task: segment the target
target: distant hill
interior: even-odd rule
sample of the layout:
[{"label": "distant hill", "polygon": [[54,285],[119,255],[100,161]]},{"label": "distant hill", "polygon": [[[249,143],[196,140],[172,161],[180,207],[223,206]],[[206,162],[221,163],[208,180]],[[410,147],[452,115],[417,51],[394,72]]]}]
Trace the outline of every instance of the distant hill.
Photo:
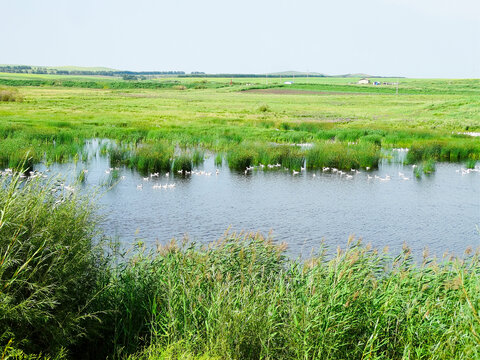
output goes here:
[{"label": "distant hill", "polygon": [[284,71],[282,72],[276,72],[267,74],[267,75],[276,76],[294,76],[303,77],[310,76],[323,77],[330,76],[322,73],[312,72],[288,71]]}]

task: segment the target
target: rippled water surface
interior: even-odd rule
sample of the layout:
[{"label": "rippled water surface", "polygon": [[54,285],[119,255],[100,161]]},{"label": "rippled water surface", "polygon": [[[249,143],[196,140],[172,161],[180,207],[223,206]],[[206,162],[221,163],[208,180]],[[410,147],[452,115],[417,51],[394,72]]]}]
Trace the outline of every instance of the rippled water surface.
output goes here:
[{"label": "rippled water surface", "polygon": [[[469,246],[480,246],[480,235],[477,228],[480,222],[480,172],[461,173],[462,164],[438,164],[436,173],[418,180],[413,177],[412,166],[383,163],[378,171],[354,173],[349,177],[329,172],[302,172],[296,176],[286,170],[266,171],[258,170],[247,174],[230,172],[227,166],[215,167],[212,156],[197,170],[213,173],[209,175],[191,175],[184,177],[174,174],[150,177],[145,181],[140,174],[125,168],[120,169],[121,181],[99,199],[106,217],[103,226],[107,234],[117,236],[122,242],[130,243],[136,239],[143,239],[147,244],[164,243],[174,237],[178,239],[186,235],[198,242],[205,243],[218,239],[229,227],[233,232],[241,230],[271,232],[275,240],[288,242],[291,256],[306,254],[319,247],[322,238],[329,247],[344,246],[349,236],[354,235],[379,248],[386,246],[395,251],[399,250],[405,241],[418,254],[426,247],[439,256],[447,250],[460,254]],[[103,183],[108,177],[109,162],[106,158],[95,156],[86,164],[76,166],[88,169],[87,181],[82,187],[87,191]],[[64,174],[73,172],[73,164],[57,165],[51,168]],[[167,184],[176,184],[169,188],[157,187]],[[385,179],[388,174],[391,180],[380,180]]]}]

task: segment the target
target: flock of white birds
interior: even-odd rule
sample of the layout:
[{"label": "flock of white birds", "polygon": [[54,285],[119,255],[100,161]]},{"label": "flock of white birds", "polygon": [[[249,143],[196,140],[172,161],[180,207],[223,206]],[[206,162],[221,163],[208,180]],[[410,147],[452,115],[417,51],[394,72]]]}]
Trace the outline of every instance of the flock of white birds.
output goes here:
[{"label": "flock of white birds", "polygon": [[[156,172],[142,178],[143,182],[136,186],[138,190],[144,189],[149,182],[152,183],[151,188],[155,190],[165,189],[166,190],[175,188],[177,184],[168,182],[171,177],[171,173],[167,172],[163,174]],[[363,172],[353,168],[349,171],[345,171],[332,167],[323,167],[320,172],[333,175],[347,179],[353,179],[355,175],[361,174]],[[191,171],[178,170],[177,173],[183,176],[199,176],[210,177],[213,175],[218,176],[221,170],[208,171],[192,169]],[[247,175],[251,174],[255,171],[263,171],[265,168],[270,169],[281,168],[281,163],[264,165],[260,164],[256,166],[250,166],[245,169],[244,174]],[[42,172],[36,170],[25,173],[18,174],[20,178],[34,179],[37,178],[48,178],[47,173],[51,171],[48,169]],[[367,172],[371,169],[368,166],[365,170],[367,171],[366,177],[368,181],[373,181],[377,180],[381,182],[392,180],[392,175],[387,174],[382,177],[375,174],[371,175]],[[471,173],[480,173],[480,166],[473,168],[464,168],[456,169],[455,172],[464,176]],[[62,188],[69,192],[75,192],[75,187],[60,182],[56,189]],[[17,173],[12,169],[8,168],[0,172],[0,177],[7,176],[12,176]],[[301,167],[300,171],[283,169],[294,176],[306,173],[306,167]],[[405,181],[412,179],[406,176],[405,173],[398,171],[398,179]],[[114,171],[119,171],[121,168],[110,168],[105,170],[105,174],[110,175]],[[163,184],[157,182],[163,178],[166,178],[167,182]],[[89,173],[87,169],[81,170],[84,174]],[[119,180],[125,180],[126,176],[120,176]],[[315,178],[318,172],[313,172],[312,177]],[[412,165],[412,170],[417,166]]]}]

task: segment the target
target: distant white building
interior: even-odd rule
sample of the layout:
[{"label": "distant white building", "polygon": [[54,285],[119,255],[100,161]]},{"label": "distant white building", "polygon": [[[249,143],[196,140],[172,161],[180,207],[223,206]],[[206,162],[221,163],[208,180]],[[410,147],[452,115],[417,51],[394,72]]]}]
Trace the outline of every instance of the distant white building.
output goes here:
[{"label": "distant white building", "polygon": [[369,84],[370,82],[370,80],[365,78],[363,78],[359,80],[358,83],[359,84]]}]

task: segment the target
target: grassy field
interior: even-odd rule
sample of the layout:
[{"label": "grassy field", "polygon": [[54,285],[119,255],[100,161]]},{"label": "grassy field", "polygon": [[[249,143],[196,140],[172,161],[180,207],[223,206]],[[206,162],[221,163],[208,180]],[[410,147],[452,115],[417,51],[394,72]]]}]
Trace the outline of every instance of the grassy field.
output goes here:
[{"label": "grassy field", "polygon": [[[294,84],[287,86],[282,83],[284,79],[261,79],[232,79],[212,78],[161,78],[149,81],[128,81],[90,77],[65,77],[44,75],[0,74],[0,86],[18,91],[24,101],[0,102],[0,138],[1,143],[0,162],[5,166],[13,166],[21,161],[27,151],[34,162],[45,160],[58,161],[71,158],[80,152],[85,139],[96,137],[115,139],[125,143],[142,144],[165,142],[172,146],[199,147],[225,152],[235,152],[243,147],[263,146],[270,143],[323,143],[334,140],[345,147],[367,142],[383,147],[413,147],[418,150],[412,161],[419,161],[427,157],[442,161],[464,161],[477,159],[480,154],[479,140],[456,133],[480,130],[480,101],[477,95],[480,87],[477,80],[434,80],[400,79],[399,95],[395,95],[395,85],[380,86],[348,84],[357,80],[350,78],[296,78]],[[261,162],[260,156],[253,154],[250,163]],[[391,81],[396,79],[377,79],[381,81]],[[31,85],[9,87],[5,85]],[[337,166],[335,159],[330,165]]]}]

